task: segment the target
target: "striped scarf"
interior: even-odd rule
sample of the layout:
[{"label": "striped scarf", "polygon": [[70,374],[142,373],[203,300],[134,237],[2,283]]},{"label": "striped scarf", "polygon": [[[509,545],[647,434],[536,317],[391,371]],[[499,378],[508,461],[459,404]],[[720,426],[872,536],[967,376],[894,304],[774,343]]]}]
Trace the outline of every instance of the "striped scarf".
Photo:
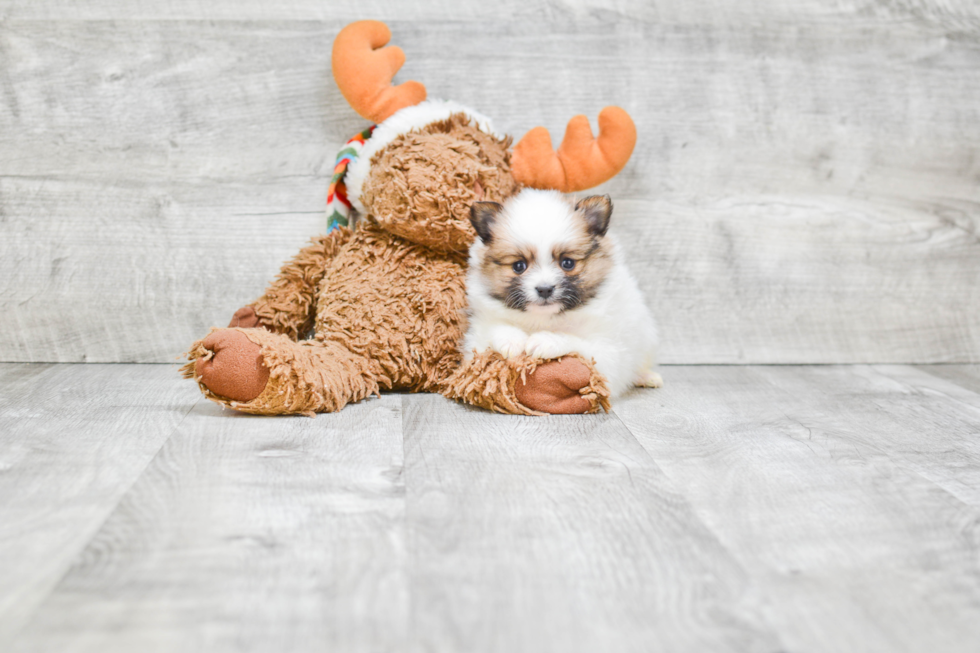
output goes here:
[{"label": "striped scarf", "polygon": [[349,140],[338,153],[336,162],[329,186],[328,191],[326,213],[328,218],[327,233],[341,226],[349,226],[352,218],[356,218],[356,211],[352,206],[347,196],[347,191],[344,179],[351,163],[356,160],[366,141],[370,137],[376,126],[372,125]]}]

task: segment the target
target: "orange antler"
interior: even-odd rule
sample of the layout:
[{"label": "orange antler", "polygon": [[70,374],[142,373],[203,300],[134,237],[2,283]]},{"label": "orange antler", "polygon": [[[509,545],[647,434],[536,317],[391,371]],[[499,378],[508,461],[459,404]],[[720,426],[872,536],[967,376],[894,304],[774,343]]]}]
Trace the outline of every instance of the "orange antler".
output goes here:
[{"label": "orange antler", "polygon": [[603,109],[598,116],[599,136],[594,138],[587,118],[583,115],[574,116],[569,122],[562,142],[557,152],[553,151],[550,133],[543,127],[536,127],[527,133],[513,149],[511,166],[514,178],[524,185],[541,189],[555,189],[564,192],[580,191],[600,184],[617,174],[627,163],[635,146],[637,133],[634,123],[626,111],[618,107],[611,106]]},{"label": "orange antler", "polygon": [[389,28],[382,22],[369,20],[352,23],[343,28],[335,39],[332,52],[332,68],[335,81],[352,108],[363,117],[376,123],[380,123],[402,108],[420,103],[426,98],[425,86],[414,80],[392,87],[391,82],[395,74],[405,62],[404,52],[397,46],[383,47],[390,41],[391,35]]}]

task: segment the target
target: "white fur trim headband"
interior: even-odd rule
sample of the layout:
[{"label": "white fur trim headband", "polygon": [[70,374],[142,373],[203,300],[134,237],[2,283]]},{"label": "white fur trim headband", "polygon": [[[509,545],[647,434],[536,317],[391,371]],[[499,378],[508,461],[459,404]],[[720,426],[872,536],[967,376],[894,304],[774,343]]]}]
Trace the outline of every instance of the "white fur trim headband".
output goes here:
[{"label": "white fur trim headband", "polygon": [[371,159],[398,136],[424,127],[432,123],[448,119],[452,114],[461,113],[466,114],[481,131],[496,136],[489,119],[481,114],[455,102],[439,100],[428,100],[400,110],[378,125],[359,153],[357,159],[350,164],[345,179],[348,198],[356,210],[362,214],[366,212],[360,198],[362,187],[370,171]]}]

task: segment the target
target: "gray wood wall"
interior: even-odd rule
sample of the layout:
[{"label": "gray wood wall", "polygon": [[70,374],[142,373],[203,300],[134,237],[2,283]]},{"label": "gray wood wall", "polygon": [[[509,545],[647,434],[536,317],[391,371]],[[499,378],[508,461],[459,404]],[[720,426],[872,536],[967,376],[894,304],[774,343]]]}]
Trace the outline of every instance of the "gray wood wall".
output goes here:
[{"label": "gray wood wall", "polygon": [[324,227],[323,202],[336,148],[366,123],[347,106],[329,75],[331,39],[344,24],[363,17],[385,19],[409,58],[400,78],[424,81],[431,96],[455,99],[493,117],[498,128],[518,136],[541,123],[559,139],[567,118],[615,103],[628,108],[639,128],[639,145],[626,171],[603,187],[616,201],[614,224],[660,322],[665,363],[980,362],[980,3],[970,0],[743,0],[416,2],[199,0],[63,3],[41,0],[0,1],[0,361],[170,362],[194,339],[260,293],[285,258]]}]

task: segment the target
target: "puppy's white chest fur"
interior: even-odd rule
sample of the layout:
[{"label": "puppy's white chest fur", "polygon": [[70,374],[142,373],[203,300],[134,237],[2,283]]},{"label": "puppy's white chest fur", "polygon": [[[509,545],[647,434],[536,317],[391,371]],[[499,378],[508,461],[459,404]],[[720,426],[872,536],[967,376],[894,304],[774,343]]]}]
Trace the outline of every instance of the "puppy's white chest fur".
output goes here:
[{"label": "puppy's white chest fur", "polygon": [[662,382],[654,369],[657,341],[656,327],[637,284],[623,262],[615,237],[606,234],[612,206],[607,197],[586,198],[573,207],[556,192],[526,190],[503,206],[486,203],[475,204],[472,219],[480,237],[471,248],[467,283],[470,317],[469,328],[463,344],[463,354],[490,349],[508,358],[524,353],[547,360],[574,353],[595,361],[596,367],[608,380],[613,398],[635,385],[658,387]]}]

